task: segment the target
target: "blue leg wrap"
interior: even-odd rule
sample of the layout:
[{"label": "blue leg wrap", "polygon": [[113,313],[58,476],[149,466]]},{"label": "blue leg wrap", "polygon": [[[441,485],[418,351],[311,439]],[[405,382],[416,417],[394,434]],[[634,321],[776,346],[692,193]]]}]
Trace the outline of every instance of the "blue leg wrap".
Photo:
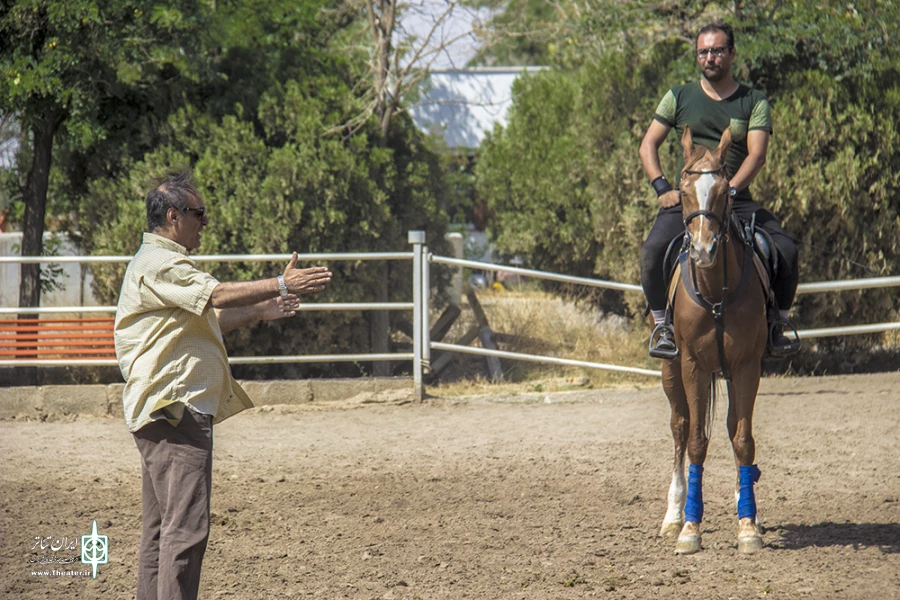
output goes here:
[{"label": "blue leg wrap", "polygon": [[687,496],[684,512],[686,521],[701,523],[703,515],[702,480],[702,476],[704,468],[701,465],[689,464],[689,470]]},{"label": "blue leg wrap", "polygon": [[748,518],[755,519],[757,512],[754,490],[754,485],[759,479],[761,473],[757,465],[739,466],[739,481],[738,512],[739,518]]}]

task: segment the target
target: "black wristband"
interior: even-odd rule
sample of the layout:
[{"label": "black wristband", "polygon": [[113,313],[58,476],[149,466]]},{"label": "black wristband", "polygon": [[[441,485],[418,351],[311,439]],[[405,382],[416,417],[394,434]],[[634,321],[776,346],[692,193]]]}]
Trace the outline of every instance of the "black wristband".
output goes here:
[{"label": "black wristband", "polygon": [[664,176],[660,176],[655,179],[651,182],[651,185],[654,189],[658,197],[668,192],[674,190]]}]

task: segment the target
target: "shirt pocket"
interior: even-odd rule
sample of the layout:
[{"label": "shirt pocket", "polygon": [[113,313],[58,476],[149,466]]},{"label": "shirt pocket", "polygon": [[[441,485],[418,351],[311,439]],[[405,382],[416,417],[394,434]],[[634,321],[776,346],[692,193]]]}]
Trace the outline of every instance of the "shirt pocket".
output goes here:
[{"label": "shirt pocket", "polygon": [[730,130],[733,141],[741,141],[745,140],[748,131],[749,121],[742,119],[730,119]]}]

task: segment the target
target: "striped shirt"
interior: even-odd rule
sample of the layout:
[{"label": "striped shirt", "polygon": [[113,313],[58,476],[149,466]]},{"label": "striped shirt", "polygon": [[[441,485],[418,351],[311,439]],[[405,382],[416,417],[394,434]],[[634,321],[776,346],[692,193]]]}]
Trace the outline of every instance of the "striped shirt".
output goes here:
[{"label": "striped shirt", "polygon": [[168,238],[144,232],[142,245],[127,268],[120,293],[115,322],[115,345],[119,367],[126,383],[123,394],[124,413],[129,430],[133,432],[156,420],[167,420],[173,425],[179,424],[185,407],[213,416],[216,423],[254,405],[232,376],[217,317],[209,302],[213,290],[219,283],[213,276],[198,269],[184,247]]}]

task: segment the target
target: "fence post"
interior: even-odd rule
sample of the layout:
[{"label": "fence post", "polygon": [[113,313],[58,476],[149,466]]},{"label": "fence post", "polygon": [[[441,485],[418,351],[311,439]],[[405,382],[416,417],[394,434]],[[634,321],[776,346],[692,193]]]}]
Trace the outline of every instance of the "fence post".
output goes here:
[{"label": "fence post", "polygon": [[422,322],[422,367],[424,373],[430,373],[431,369],[430,362],[430,273],[430,255],[427,246],[423,246],[423,251],[421,264],[422,276],[422,285],[421,289],[422,297],[422,310],[421,314]]},{"label": "fence post", "polygon": [[412,230],[408,232],[408,241],[413,247],[413,280],[412,285],[413,307],[413,360],[414,396],[417,401],[422,401],[424,397],[423,379],[422,372],[423,340],[422,329],[423,319],[422,314],[423,310],[422,303],[422,276],[423,250],[425,239],[425,232]]}]

